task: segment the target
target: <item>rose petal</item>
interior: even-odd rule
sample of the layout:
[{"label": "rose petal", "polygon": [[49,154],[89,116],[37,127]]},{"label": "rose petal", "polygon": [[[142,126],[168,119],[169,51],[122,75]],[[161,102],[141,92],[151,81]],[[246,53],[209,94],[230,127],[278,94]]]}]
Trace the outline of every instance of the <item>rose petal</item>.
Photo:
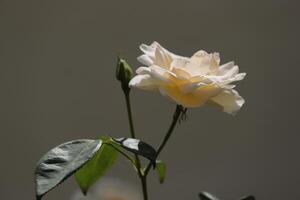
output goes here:
[{"label": "rose petal", "polygon": [[170,57],[169,52],[163,50],[165,49],[157,47],[155,51],[155,55],[154,64],[164,68],[169,69],[172,61],[171,55]]},{"label": "rose petal", "polygon": [[235,74],[237,75],[232,78],[232,82],[235,81],[239,81],[244,79],[246,75],[246,73],[238,73],[240,74]]},{"label": "rose petal", "polygon": [[231,68],[231,69],[224,73],[224,75],[222,75],[222,78],[225,79],[233,78],[237,73],[238,75],[239,69],[240,68],[236,65]]},{"label": "rose petal", "polygon": [[154,62],[153,59],[148,56],[149,55],[144,54],[138,57],[137,58],[138,61],[143,64],[147,66],[149,66],[153,65]]},{"label": "rose petal", "polygon": [[137,74],[139,75],[146,74],[150,74],[151,70],[150,71],[149,67],[139,67],[136,71]]},{"label": "rose petal", "polygon": [[204,84],[198,83],[198,88],[193,91],[194,95],[205,100],[206,101],[216,96],[222,92],[223,88],[222,88],[215,84]]},{"label": "rose petal", "polygon": [[153,46],[149,46],[145,44],[141,44],[140,46],[140,50],[146,54],[150,54],[154,55],[155,48]]},{"label": "rose petal", "polygon": [[141,51],[145,53],[137,58],[139,62],[148,66],[153,65],[157,65],[164,68],[169,69],[172,61],[173,61],[174,58],[178,57],[180,57],[170,52],[163,47],[158,43],[156,42],[154,42],[149,46],[145,44],[140,45],[140,47]]},{"label": "rose petal", "polygon": [[150,71],[150,73],[148,73],[152,76],[151,77],[159,81],[162,81],[166,83],[171,83],[172,81],[172,80],[176,79],[176,74],[172,73],[174,72],[169,71],[164,68],[154,65],[153,65],[149,67]]},{"label": "rose petal", "polygon": [[220,61],[219,57],[217,53],[213,54],[209,54],[205,51],[201,50],[197,52],[190,58],[190,60],[186,65],[185,67],[186,71],[187,71],[194,76],[205,75],[217,70],[219,65],[219,61]]},{"label": "rose petal", "polygon": [[153,90],[157,89],[157,84],[155,80],[148,74],[144,74],[142,75],[138,75],[131,79],[129,83],[130,88],[131,87],[135,87],[146,90]]},{"label": "rose petal", "polygon": [[181,87],[174,86],[170,85],[161,85],[163,86],[159,86],[159,91],[160,91],[162,95],[168,96],[170,98],[178,104],[188,108],[198,107],[205,104],[211,97],[215,96],[220,93],[223,90],[213,85],[202,85],[195,90],[192,90],[192,92],[183,92]]},{"label": "rose petal", "polygon": [[183,106],[187,108],[198,107],[204,104],[205,102],[201,99],[192,94],[193,93],[188,93],[186,94],[180,91],[181,90],[177,87],[168,86],[164,87],[159,87],[159,90],[161,94],[168,97],[174,101],[178,104]]},{"label": "rose petal", "polygon": [[185,69],[186,64],[189,62],[189,58],[183,57],[178,57],[174,59],[171,64],[171,68],[170,70],[175,73],[178,77],[178,78],[183,79],[190,79],[192,75]]},{"label": "rose petal", "polygon": [[225,90],[218,95],[212,98],[211,100],[218,105],[221,106],[223,111],[230,114],[235,114],[242,106],[245,102],[245,100],[240,96],[236,90],[230,89],[232,90]]},{"label": "rose petal", "polygon": [[230,70],[235,66],[233,61],[226,63],[220,66],[218,72],[219,75],[223,75],[227,73],[226,72]]},{"label": "rose petal", "polygon": [[218,83],[220,85],[226,86],[226,85],[231,83],[237,81],[243,80],[246,75],[246,73],[241,73],[233,75],[234,74],[229,72],[228,77],[226,75],[222,76],[205,76],[206,79],[212,81],[210,82]]}]

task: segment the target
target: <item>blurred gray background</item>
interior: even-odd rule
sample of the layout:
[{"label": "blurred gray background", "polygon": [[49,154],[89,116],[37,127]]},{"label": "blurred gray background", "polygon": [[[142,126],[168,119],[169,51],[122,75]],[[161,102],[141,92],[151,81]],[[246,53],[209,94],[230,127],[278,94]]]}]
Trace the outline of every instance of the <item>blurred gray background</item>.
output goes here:
[{"label": "blurred gray background", "polygon": [[[0,130],[1,138],[0,153],[1,159],[0,198],[4,200],[13,199],[34,199],[33,170],[38,159],[51,148],[68,140],[82,138],[92,138],[107,134],[119,137],[129,135],[124,98],[119,85],[114,77],[116,58],[119,53],[127,59],[134,68],[139,66],[136,57],[141,54],[137,46],[142,43],[150,44],[154,39],[175,53],[189,56],[199,49],[221,52],[221,63],[234,60],[247,75],[246,79],[238,84],[238,90],[247,102],[235,118],[210,107],[188,110],[189,120],[179,126],[161,156],[168,165],[166,183],[160,186],[154,172],[149,180],[150,200],[156,199],[195,200],[199,191],[209,191],[226,200],[232,200],[247,194],[253,194],[260,200],[300,199],[300,188],[299,128],[297,121],[299,114],[299,75],[300,71],[298,50],[300,42],[299,11],[299,1],[286,0],[210,1],[197,0],[173,1],[112,0],[108,1],[58,0],[47,1],[41,0],[0,0]],[[175,105],[158,94],[133,89],[132,94],[133,111],[138,137],[154,146],[158,145],[170,122]],[[124,159],[120,159],[108,174],[126,180],[139,187],[139,181],[130,166]],[[69,180],[46,196],[45,200],[68,200],[77,187],[73,179]]]}]

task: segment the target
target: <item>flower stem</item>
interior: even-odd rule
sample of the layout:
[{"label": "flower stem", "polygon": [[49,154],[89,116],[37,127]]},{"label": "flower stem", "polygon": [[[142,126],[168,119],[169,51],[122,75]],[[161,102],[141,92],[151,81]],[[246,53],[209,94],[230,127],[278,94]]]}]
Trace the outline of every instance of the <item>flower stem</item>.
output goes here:
[{"label": "flower stem", "polygon": [[148,200],[147,184],[147,177],[146,176],[142,176],[141,179],[142,188],[143,192],[143,198],[144,200]]},{"label": "flower stem", "polygon": [[131,108],[130,97],[129,92],[125,92],[124,94],[125,94],[126,103],[128,116],[130,128],[131,137],[134,138],[135,138],[135,133],[134,128],[132,115]]},{"label": "flower stem", "polygon": [[[144,200],[148,200],[147,191],[146,179],[144,179],[144,175],[142,171],[141,162],[137,154],[135,154],[135,161],[138,174],[138,175],[141,180],[143,192]],[[129,90],[128,92],[124,92],[126,101],[127,110],[129,123],[131,136],[133,138],[135,138],[135,132],[133,122],[131,107],[130,98]]]},{"label": "flower stem", "polygon": [[[135,134],[133,122],[131,107],[130,98],[129,92],[125,92],[126,103],[128,116],[130,128],[131,137],[134,138],[135,138]],[[142,175],[141,168],[141,163],[139,158],[137,154],[135,154],[135,157],[136,165],[138,169],[138,174],[141,178]]]},{"label": "flower stem", "polygon": [[[181,105],[177,105],[175,111],[173,115],[173,119],[171,124],[164,138],[164,139],[160,145],[157,151],[156,156],[157,158],[165,146],[169,139],[172,134],[173,131],[177,123],[179,118],[184,110],[185,110]],[[144,176],[147,176],[151,167],[151,163],[149,163],[144,172]]]},{"label": "flower stem", "polygon": [[[168,141],[181,115],[184,111],[185,110],[181,105],[177,105],[174,113],[172,122],[164,138],[157,151],[156,156],[157,157],[158,157]],[[151,163],[148,164],[144,171],[142,169],[140,160],[137,154],[135,154],[135,160],[136,166],[138,173],[138,175],[141,181],[142,188],[143,194],[143,198],[144,200],[148,200],[147,181],[147,176],[151,168]],[[128,92],[124,92],[126,101],[127,110],[129,122],[131,137],[135,139],[135,134],[131,109],[130,99],[129,90]]]}]

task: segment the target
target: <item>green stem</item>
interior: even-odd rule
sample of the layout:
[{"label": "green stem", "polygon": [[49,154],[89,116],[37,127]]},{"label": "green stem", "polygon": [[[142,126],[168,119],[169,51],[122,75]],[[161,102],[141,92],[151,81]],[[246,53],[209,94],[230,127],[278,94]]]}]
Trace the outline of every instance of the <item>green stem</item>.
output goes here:
[{"label": "green stem", "polygon": [[146,176],[142,176],[141,179],[143,194],[143,198],[144,200],[148,200],[147,184],[147,177]]},{"label": "green stem", "polygon": [[[144,172],[142,169],[140,160],[137,154],[135,154],[135,161],[136,165],[135,165],[137,169],[139,177],[141,181],[143,194],[143,198],[144,200],[148,200],[147,183],[147,176],[151,168],[151,163],[148,164]],[[161,152],[165,146],[171,135],[177,123],[180,116],[184,110],[184,109],[181,105],[177,105],[174,113],[172,122],[165,136],[163,141],[160,145],[155,156],[158,157]],[[135,134],[131,109],[129,90],[128,92],[124,92],[126,101],[127,110],[130,128],[131,136],[133,138],[135,138]]]},{"label": "green stem", "polygon": [[[128,117],[130,128],[131,137],[134,138],[135,138],[135,132],[133,122],[131,107],[130,98],[129,92],[125,92],[125,96],[127,109]],[[135,159],[138,170],[138,174],[141,178],[142,175],[141,168],[141,163],[139,158],[137,154],[135,154]]]},{"label": "green stem", "polygon": [[[172,134],[173,131],[178,121],[178,120],[184,109],[181,105],[177,105],[175,111],[173,115],[173,119],[171,124],[165,136],[163,141],[160,145],[157,151],[156,156],[157,158],[165,146],[169,139]],[[144,172],[144,176],[147,176],[151,167],[151,163],[149,163]]]},{"label": "green stem", "polygon": [[[144,177],[143,170],[142,172],[141,162],[137,154],[135,154],[135,161],[138,173],[138,175],[141,180],[143,192],[144,200],[146,200],[148,199],[147,190],[146,179]],[[130,91],[126,92],[124,92],[126,101],[127,110],[129,123],[131,136],[133,138],[135,138],[135,132],[133,122],[131,107],[130,98],[130,94],[129,96]]]},{"label": "green stem", "polygon": [[132,115],[131,108],[130,97],[129,92],[125,92],[125,96],[127,109],[128,116],[130,128],[131,137],[134,138],[135,138],[135,133],[134,128]]},{"label": "green stem", "polygon": [[[165,136],[163,141],[160,145],[157,151],[156,156],[157,158],[165,146],[171,135],[177,123],[180,116],[181,116],[182,112],[184,112],[184,108],[182,106],[178,105],[177,104],[176,109],[173,115],[173,119],[171,124]],[[151,163],[149,163],[146,168],[141,178],[142,186],[143,190],[144,200],[148,200],[147,189],[147,176],[151,168]]]}]

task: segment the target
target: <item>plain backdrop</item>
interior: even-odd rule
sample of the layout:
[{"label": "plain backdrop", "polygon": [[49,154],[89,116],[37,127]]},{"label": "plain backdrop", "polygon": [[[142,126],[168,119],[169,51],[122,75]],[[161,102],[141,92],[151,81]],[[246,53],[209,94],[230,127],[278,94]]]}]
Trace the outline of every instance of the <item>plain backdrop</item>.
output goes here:
[{"label": "plain backdrop", "polygon": [[[71,0],[0,0],[0,154],[1,158],[0,171],[0,199],[34,199],[33,171],[39,158],[52,147],[69,140],[81,138],[95,138],[101,135],[109,135],[117,137],[129,136],[129,131],[124,98],[119,85],[114,76],[117,54],[123,55],[134,68],[140,67],[135,58],[141,54],[137,46],[142,43],[149,44],[156,40],[175,53],[188,56],[201,49],[211,52],[220,52],[222,64],[233,60],[239,65],[241,72],[247,72],[246,80],[238,83],[238,90],[247,102],[235,117],[209,107],[196,108],[188,111],[189,120],[179,125],[160,158],[167,163],[167,176],[164,184],[160,185],[155,174],[151,174],[149,181],[150,200],[170,199],[179,200],[195,200],[199,191],[207,190],[226,200],[232,200],[247,194],[253,194],[260,200],[300,199],[299,116],[299,44],[300,26],[299,1],[285,0],[218,0],[181,0],[144,0]],[[134,89],[132,93],[133,113],[138,137],[157,147],[169,125],[175,105],[160,95]],[[118,177],[139,187],[139,180],[130,166],[124,159],[119,159],[107,176]],[[45,200],[68,200],[77,187],[72,178],[46,196]]]}]

